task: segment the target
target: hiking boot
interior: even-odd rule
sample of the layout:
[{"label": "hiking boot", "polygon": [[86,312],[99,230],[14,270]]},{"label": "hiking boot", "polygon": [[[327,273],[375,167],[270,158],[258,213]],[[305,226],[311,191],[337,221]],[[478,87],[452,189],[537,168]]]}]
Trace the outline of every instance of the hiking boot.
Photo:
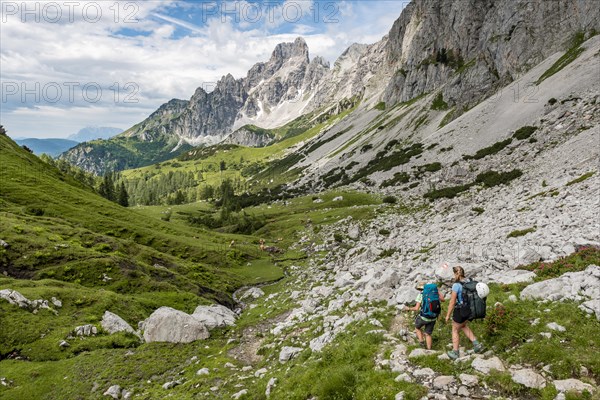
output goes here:
[{"label": "hiking boot", "polygon": [[452,360],[455,360],[459,358],[459,351],[452,350],[447,352],[448,357]]},{"label": "hiking boot", "polygon": [[426,348],[426,344],[425,341],[420,341],[422,342],[419,342],[420,347],[424,349]]},{"label": "hiking boot", "polygon": [[479,353],[483,352],[484,348],[483,344],[475,340],[473,349],[474,353]]}]

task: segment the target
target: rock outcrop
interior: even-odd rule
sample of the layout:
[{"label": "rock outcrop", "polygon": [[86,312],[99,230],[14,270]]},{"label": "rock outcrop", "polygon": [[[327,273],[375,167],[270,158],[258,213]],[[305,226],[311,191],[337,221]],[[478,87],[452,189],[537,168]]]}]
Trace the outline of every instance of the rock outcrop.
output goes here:
[{"label": "rock outcrop", "polygon": [[189,343],[194,341],[209,338],[209,333],[207,328],[202,322],[190,315],[170,307],[161,307],[155,311],[144,321],[141,324],[144,340],[149,343],[154,342]]}]

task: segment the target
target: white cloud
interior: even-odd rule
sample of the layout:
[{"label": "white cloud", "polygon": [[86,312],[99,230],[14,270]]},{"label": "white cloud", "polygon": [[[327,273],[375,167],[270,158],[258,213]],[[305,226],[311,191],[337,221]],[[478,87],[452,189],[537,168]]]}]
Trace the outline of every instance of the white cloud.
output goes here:
[{"label": "white cloud", "polygon": [[[212,15],[204,24],[202,20],[183,20],[188,13],[197,17],[197,3],[166,1],[121,2],[117,13],[112,2],[83,2],[74,10],[72,23],[65,9],[58,23],[45,22],[42,14],[38,24],[31,15],[25,24],[20,10],[14,15],[3,7],[0,49],[2,92],[2,122],[12,135],[34,137],[63,137],[89,125],[110,125],[125,129],[142,120],[164,102],[172,98],[188,99],[199,86],[210,87],[225,74],[230,73],[237,78],[243,77],[254,63],[267,60],[277,43],[294,40],[298,35],[304,36],[311,50],[311,56],[320,55],[332,62],[353,42],[371,43],[380,39],[389,29],[400,13],[399,1],[383,1],[326,3],[335,7],[326,9],[322,3],[302,0],[287,0],[284,4],[271,8],[273,21],[267,13],[259,22],[251,23],[242,19],[236,24],[235,15],[228,15],[224,22],[219,15]],[[31,93],[22,101],[21,85],[30,90],[37,84],[51,88],[54,83],[64,88],[63,96],[55,103],[47,103],[42,92],[38,102]],[[95,103],[87,101],[80,88],[89,83],[98,84],[102,89],[102,98]],[[117,86],[122,90],[129,83],[135,84],[139,90],[134,96],[138,103],[124,103],[125,95],[133,93],[134,86],[122,92],[116,102],[114,97]],[[85,6],[92,3],[101,5],[102,18],[95,23],[89,22],[92,8],[87,14],[82,12]],[[294,18],[296,8],[309,17],[292,24],[284,17]],[[72,101],[66,86],[70,81],[78,83]],[[9,96],[5,90],[11,84],[18,84],[18,93]],[[319,24],[312,23],[319,6]],[[251,3],[238,2],[239,9]],[[125,9],[125,4],[134,4],[135,8]],[[185,14],[173,14],[176,7]],[[46,18],[57,18],[56,14],[47,14]],[[337,23],[322,23],[337,18]],[[51,2],[41,2],[40,9]]]}]

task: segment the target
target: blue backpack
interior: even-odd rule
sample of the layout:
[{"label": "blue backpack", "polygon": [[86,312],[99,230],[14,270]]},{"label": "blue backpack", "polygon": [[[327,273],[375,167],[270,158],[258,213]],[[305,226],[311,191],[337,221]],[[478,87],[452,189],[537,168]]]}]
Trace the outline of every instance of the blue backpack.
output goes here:
[{"label": "blue backpack", "polygon": [[427,318],[433,319],[438,317],[441,311],[441,305],[437,286],[434,283],[424,285],[422,296],[422,301],[420,315]]}]

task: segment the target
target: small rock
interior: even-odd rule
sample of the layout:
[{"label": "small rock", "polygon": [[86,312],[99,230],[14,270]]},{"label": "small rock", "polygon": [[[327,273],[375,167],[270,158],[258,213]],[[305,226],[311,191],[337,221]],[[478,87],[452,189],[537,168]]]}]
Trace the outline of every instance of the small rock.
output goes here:
[{"label": "small rock", "polygon": [[279,362],[284,363],[290,360],[296,356],[297,354],[303,350],[302,348],[285,346],[286,347],[283,347],[279,355]]},{"label": "small rock", "polygon": [[395,378],[396,383],[397,382],[413,382],[413,380],[411,376],[406,373],[403,373],[399,375]]},{"label": "small rock", "polygon": [[576,379],[568,379],[564,380],[556,380],[553,382],[555,387],[557,391],[562,392],[575,391],[580,393],[586,390],[591,393],[594,389],[592,385],[588,384]]},{"label": "small rock", "polygon": [[508,299],[509,301],[513,302],[517,302],[518,300],[517,296],[513,294],[511,294]]},{"label": "small rock", "polygon": [[413,350],[412,350],[408,357],[410,358],[423,357],[421,356],[434,355],[439,354],[439,351],[422,349],[423,348],[418,348]]},{"label": "small rock", "polygon": [[242,390],[232,395],[233,400],[234,399],[238,399],[247,394],[249,392],[245,389]]},{"label": "small rock", "polygon": [[334,202],[343,201],[344,197],[343,199],[343,196],[338,196],[334,198],[333,199],[332,201]]},{"label": "small rock", "polygon": [[130,399],[133,395],[133,393],[134,392],[123,389],[121,395],[122,395],[122,399],[126,399],[124,400]]},{"label": "small rock", "polygon": [[162,386],[163,389],[167,390],[172,388],[181,384],[181,382],[179,381],[171,381],[164,383]]},{"label": "small rock", "polygon": [[119,399],[121,395],[121,387],[118,385],[112,385],[114,386],[110,386],[103,394],[105,396],[111,397],[114,399]]},{"label": "small rock", "polygon": [[465,386],[461,386],[458,390],[457,394],[460,396],[468,398],[470,398],[470,393],[466,387]]},{"label": "small rock", "polygon": [[208,368],[200,368],[196,373],[197,376],[208,375],[210,373]]},{"label": "small rock", "polygon": [[560,332],[565,332],[566,330],[566,328],[554,322],[550,323],[549,323],[545,326],[549,329]]},{"label": "small rock", "polygon": [[449,385],[454,384],[455,380],[454,376],[439,376],[434,379],[433,384],[434,388],[438,389],[442,389],[446,390],[447,389]]},{"label": "small rock", "polygon": [[421,369],[417,369],[413,371],[413,375],[416,377],[430,377],[435,376],[435,372],[430,368],[423,368]]},{"label": "small rock", "polygon": [[552,336],[553,335],[549,332],[540,332],[540,335],[548,339],[550,339]]},{"label": "small rock", "polygon": [[62,307],[62,302],[55,297],[52,297],[51,300],[52,303],[55,307],[60,308]]},{"label": "small rock", "polygon": [[262,368],[258,370],[254,373],[254,376],[258,378],[262,378],[268,371],[266,368]]},{"label": "small rock", "polygon": [[404,400],[404,392],[400,392],[395,395],[395,400]]},{"label": "small rock", "polygon": [[70,345],[67,341],[63,340],[59,343],[59,345],[60,347],[65,348],[70,346]]},{"label": "small rock", "polygon": [[498,357],[493,357],[486,360],[480,357],[476,357],[473,361],[471,365],[475,370],[484,374],[488,374],[492,370],[496,370],[502,372],[506,371],[501,361]]},{"label": "small rock", "polygon": [[266,397],[269,398],[272,390],[275,386],[277,382],[277,378],[272,377],[268,382],[266,387],[265,394]]}]

